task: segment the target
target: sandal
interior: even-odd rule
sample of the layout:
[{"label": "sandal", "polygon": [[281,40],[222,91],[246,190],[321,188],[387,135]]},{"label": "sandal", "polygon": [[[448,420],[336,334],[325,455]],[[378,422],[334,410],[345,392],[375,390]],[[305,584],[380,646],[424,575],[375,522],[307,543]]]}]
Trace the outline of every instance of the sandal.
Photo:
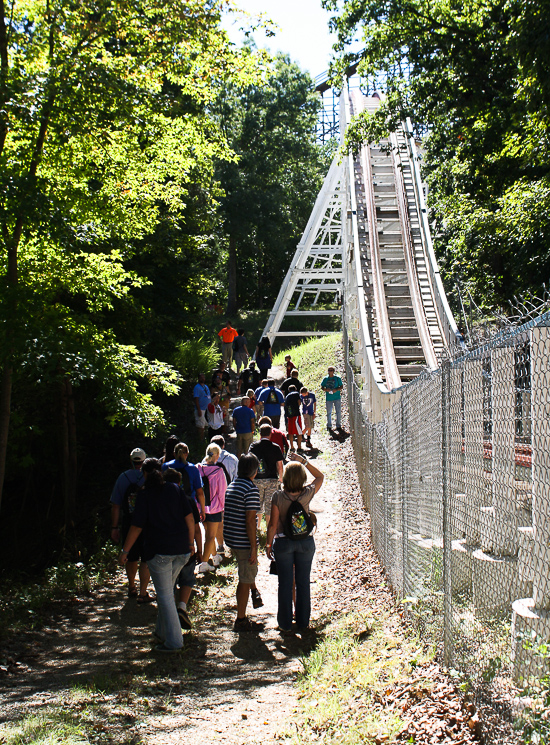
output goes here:
[{"label": "sandal", "polygon": [[137,598],[138,596],[138,591],[136,587],[134,586],[128,588],[128,597],[131,598]]},{"label": "sandal", "polygon": [[143,595],[138,595],[137,598],[137,604],[147,604],[153,602],[154,602],[155,598],[151,596],[147,592]]}]

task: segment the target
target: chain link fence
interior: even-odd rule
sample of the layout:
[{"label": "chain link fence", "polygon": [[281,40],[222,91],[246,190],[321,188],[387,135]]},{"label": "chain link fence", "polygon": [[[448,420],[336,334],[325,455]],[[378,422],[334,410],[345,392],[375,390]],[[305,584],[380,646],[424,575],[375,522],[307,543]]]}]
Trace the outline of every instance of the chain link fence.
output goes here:
[{"label": "chain link fence", "polygon": [[436,644],[442,660],[481,710],[486,743],[550,742],[548,666],[550,659],[550,312],[517,326],[505,328],[484,339],[475,348],[444,361],[438,371],[424,373],[400,390],[393,405],[376,425],[365,417],[362,390],[357,386],[351,365],[346,363],[351,429],[364,502],[371,515],[373,542],[390,583],[427,642]]}]

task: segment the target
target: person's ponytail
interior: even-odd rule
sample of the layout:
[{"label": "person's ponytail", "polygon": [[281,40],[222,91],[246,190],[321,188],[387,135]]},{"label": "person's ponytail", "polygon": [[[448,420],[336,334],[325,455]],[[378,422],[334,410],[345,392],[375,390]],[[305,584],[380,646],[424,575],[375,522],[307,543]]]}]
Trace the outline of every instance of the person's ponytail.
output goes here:
[{"label": "person's ponytail", "polygon": [[161,465],[159,460],[155,458],[148,458],[143,462],[142,471],[145,475],[146,485],[158,485],[162,484],[162,480]]}]

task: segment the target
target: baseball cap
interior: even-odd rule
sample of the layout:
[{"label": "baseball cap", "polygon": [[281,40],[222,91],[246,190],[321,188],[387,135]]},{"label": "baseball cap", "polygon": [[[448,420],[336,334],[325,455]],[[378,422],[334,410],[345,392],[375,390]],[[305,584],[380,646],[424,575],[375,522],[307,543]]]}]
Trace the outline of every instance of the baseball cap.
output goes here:
[{"label": "baseball cap", "polygon": [[130,458],[132,461],[136,461],[140,462],[145,460],[146,458],[146,454],[144,450],[140,448],[136,448],[132,450],[130,454]]}]

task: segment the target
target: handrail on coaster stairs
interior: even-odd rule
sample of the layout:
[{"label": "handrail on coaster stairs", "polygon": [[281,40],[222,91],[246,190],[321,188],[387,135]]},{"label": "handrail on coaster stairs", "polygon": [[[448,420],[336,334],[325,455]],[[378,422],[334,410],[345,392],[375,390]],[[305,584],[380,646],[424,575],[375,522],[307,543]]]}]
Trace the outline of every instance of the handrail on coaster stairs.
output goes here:
[{"label": "handrail on coaster stairs", "polygon": [[[356,155],[337,153],[330,167],[263,333],[272,343],[276,337],[326,335],[326,331],[280,331],[283,320],[288,317],[341,315],[349,343],[348,351],[369,417],[376,422],[398,396],[400,387],[411,381],[424,369],[436,369],[444,353],[463,342],[447,302],[432,244],[417,151],[411,123],[408,119],[392,136],[377,143],[364,144]],[[364,110],[374,111],[380,104],[379,96],[368,97],[344,87],[340,95],[340,128],[342,140],[351,117]]]}]

